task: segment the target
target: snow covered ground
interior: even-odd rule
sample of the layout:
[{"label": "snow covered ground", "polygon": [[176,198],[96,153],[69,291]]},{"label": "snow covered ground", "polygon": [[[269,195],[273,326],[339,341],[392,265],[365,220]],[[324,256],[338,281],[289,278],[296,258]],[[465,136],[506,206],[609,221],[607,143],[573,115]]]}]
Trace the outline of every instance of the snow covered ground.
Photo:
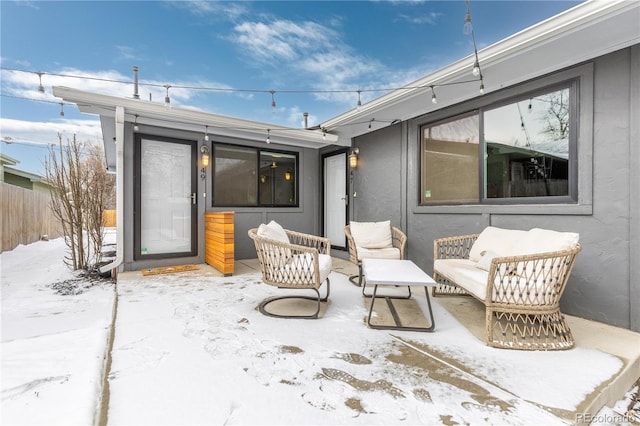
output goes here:
[{"label": "snow covered ground", "polygon": [[[388,332],[368,329],[363,322],[365,310],[359,289],[350,284],[345,275],[332,271],[330,302],[321,320],[287,320],[265,317],[254,308],[265,297],[285,291],[261,284],[259,272],[223,277],[197,272],[149,276],[130,274],[119,281],[116,327],[109,381],[108,424],[566,424],[566,413],[575,412],[583,397],[621,368],[620,359],[587,347],[557,352],[508,351],[489,348],[471,334],[434,300],[437,333]],[[107,339],[115,298],[115,286],[109,282],[83,288],[79,295],[60,295],[50,285],[75,277],[62,262],[66,249],[61,239],[21,246],[0,256],[2,275],[2,424],[93,424],[97,411]],[[591,417],[599,424],[624,424],[616,411],[606,408]],[[619,413],[630,404],[623,399],[616,408]]]}]

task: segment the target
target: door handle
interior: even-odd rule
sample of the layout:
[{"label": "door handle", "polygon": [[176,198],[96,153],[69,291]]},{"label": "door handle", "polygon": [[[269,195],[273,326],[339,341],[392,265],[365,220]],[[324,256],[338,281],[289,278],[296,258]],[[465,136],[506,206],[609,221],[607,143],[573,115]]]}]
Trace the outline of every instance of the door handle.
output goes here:
[{"label": "door handle", "polygon": [[191,197],[192,203],[194,205],[198,204],[197,203],[197,195],[194,191],[194,193],[192,193],[190,197]]}]

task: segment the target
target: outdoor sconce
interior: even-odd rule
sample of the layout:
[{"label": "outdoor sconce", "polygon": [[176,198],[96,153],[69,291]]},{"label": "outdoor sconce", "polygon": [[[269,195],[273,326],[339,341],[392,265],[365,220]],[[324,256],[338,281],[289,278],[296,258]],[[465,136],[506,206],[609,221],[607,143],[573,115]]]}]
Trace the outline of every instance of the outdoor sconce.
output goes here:
[{"label": "outdoor sconce", "polygon": [[286,181],[290,181],[292,178],[292,174],[291,170],[287,170],[284,174],[284,177]]},{"label": "outdoor sconce", "polygon": [[353,148],[350,155],[348,156],[349,160],[349,165],[351,169],[353,169],[357,168],[358,162],[358,160],[359,148]]},{"label": "outdoor sconce", "polygon": [[201,171],[201,179],[205,180],[206,176],[206,168],[209,164],[210,160],[210,151],[208,147],[208,146],[203,144],[200,148],[201,156],[201,162],[202,166]]}]

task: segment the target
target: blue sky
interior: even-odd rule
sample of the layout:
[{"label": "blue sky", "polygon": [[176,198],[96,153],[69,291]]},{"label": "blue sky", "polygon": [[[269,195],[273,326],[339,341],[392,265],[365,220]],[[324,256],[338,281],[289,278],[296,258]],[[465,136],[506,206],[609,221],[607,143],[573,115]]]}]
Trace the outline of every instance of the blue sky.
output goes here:
[{"label": "blue sky", "polygon": [[[57,143],[57,133],[101,144],[98,117],[80,114],[74,105],[60,105],[50,90],[55,84],[115,96],[132,97],[133,85],[120,83],[133,81],[132,66],[138,65],[140,82],[160,86],[140,86],[141,99],[163,102],[166,85],[228,90],[232,91],[170,88],[171,104],[231,116],[295,127],[303,127],[303,112],[309,112],[309,125],[315,125],[355,107],[359,89],[363,103],[385,93],[376,89],[399,87],[473,53],[472,39],[461,31],[466,10],[465,1],[258,1],[254,2],[154,1],[0,1],[2,78],[1,82],[0,151],[20,161],[19,168],[42,175],[48,144]],[[576,5],[579,1],[469,1],[478,50]],[[41,72],[45,94],[38,92],[39,78],[36,72]],[[276,108],[272,108],[270,90],[275,91]],[[293,90],[305,93],[284,93]]]}]

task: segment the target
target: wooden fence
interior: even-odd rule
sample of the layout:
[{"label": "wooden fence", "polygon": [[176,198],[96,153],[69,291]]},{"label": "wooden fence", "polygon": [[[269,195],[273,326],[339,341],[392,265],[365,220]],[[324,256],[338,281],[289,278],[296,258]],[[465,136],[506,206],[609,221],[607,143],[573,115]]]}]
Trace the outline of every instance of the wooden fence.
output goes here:
[{"label": "wooden fence", "polygon": [[1,182],[0,187],[0,210],[1,214],[0,241],[0,252],[12,250],[20,244],[28,244],[39,240],[46,235],[50,239],[62,236],[62,228],[50,208],[50,195],[46,193],[41,193]]}]

